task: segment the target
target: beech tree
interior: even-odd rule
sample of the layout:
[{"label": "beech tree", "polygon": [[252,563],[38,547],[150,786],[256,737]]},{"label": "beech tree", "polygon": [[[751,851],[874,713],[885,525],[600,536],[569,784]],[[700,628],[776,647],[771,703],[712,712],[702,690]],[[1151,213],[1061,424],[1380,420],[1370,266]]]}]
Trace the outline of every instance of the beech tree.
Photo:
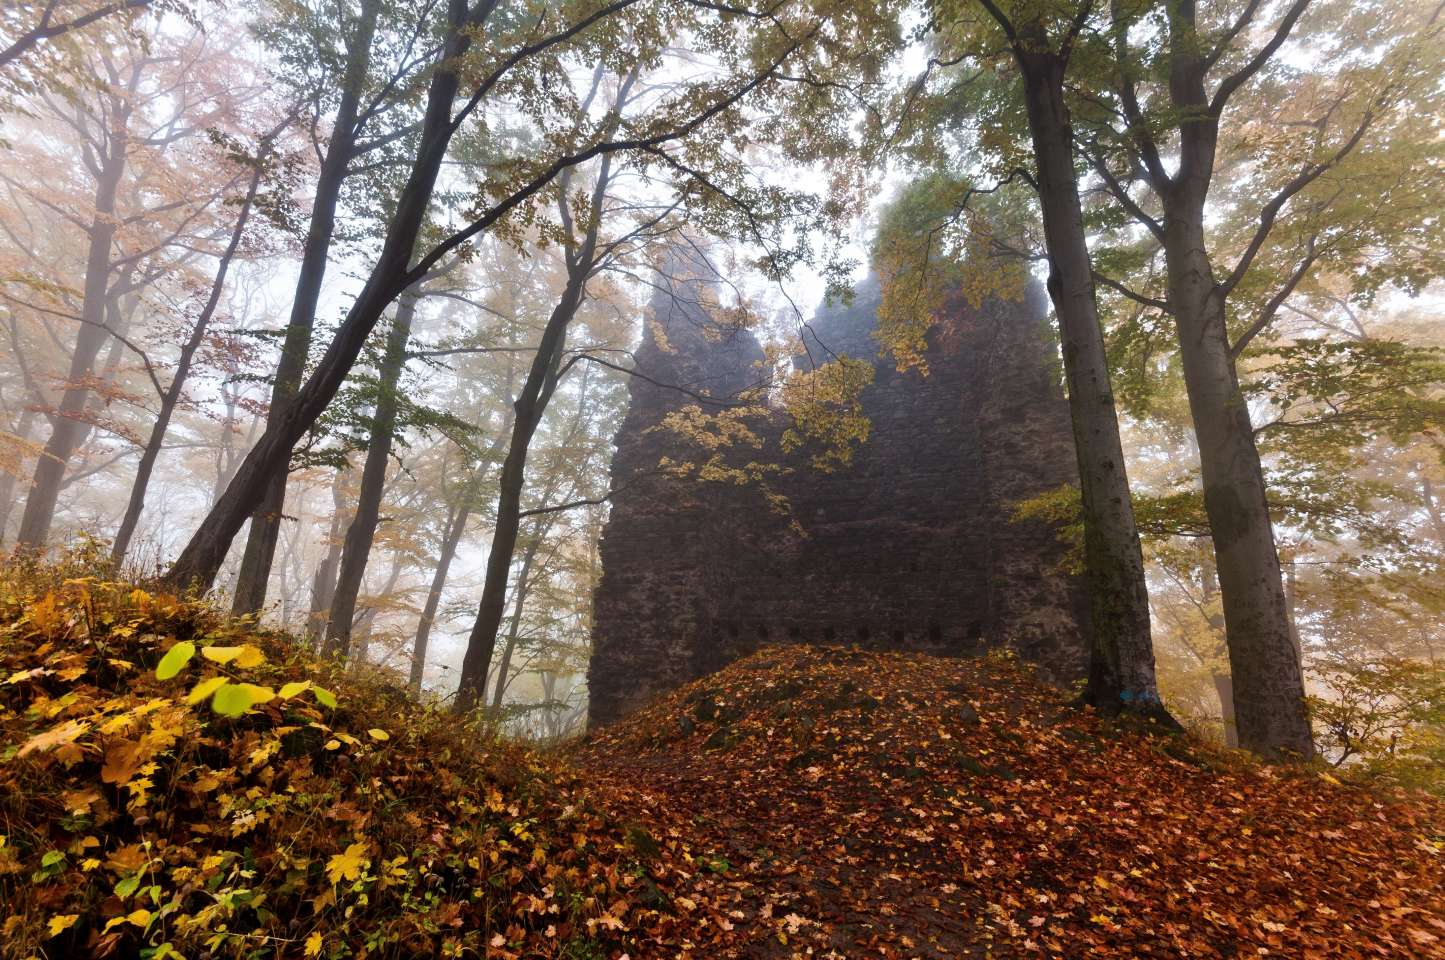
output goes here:
[{"label": "beech tree", "polygon": [[[1268,6],[1252,3],[1202,16],[1193,5],[1115,4],[1111,11],[1109,57],[1098,82],[1084,80],[1086,96],[1100,88],[1085,135],[1094,169],[1123,214],[1163,256],[1162,277],[1140,273],[1138,287],[1119,286],[1120,293],[1172,318],[1198,449],[1204,501],[1216,557],[1240,743],[1265,757],[1309,756],[1314,748],[1257,437],[1237,368],[1239,356],[1272,324],[1280,309],[1311,272],[1331,263],[1363,269],[1362,255],[1402,244],[1418,252],[1415,230],[1428,228],[1430,214],[1413,205],[1372,215],[1367,211],[1404,166],[1417,165],[1423,186],[1438,178],[1437,165],[1416,149],[1387,146],[1396,137],[1411,145],[1435,140],[1408,119],[1435,102],[1433,67],[1439,57],[1439,7],[1352,12],[1342,24],[1340,9],[1321,9],[1313,30],[1300,37],[1310,1]],[[1291,89],[1295,70],[1279,62],[1289,42],[1320,54],[1347,38],[1373,52],[1314,79],[1314,89]],[[1228,124],[1254,84],[1281,107],[1273,117],[1262,103],[1234,131]],[[1402,269],[1375,262],[1372,283],[1420,277],[1421,262]],[[1225,212],[1224,229],[1210,228],[1213,205]],[[1231,140],[1254,157],[1235,156]],[[1224,257],[1234,261],[1226,271],[1215,267]]]},{"label": "beech tree", "polygon": [[[804,22],[800,30],[777,25],[753,35],[748,46],[720,40],[714,54],[727,68],[720,79],[712,76],[683,84],[676,93],[611,137],[603,134],[614,126],[610,116],[589,127],[586,134],[509,165],[506,181],[486,184],[485,198],[470,223],[415,258],[416,241],[453,134],[495,93],[528,88],[526,77],[571,52],[645,59],[655,54],[616,42],[616,31],[661,37],[628,23],[634,15],[646,23],[663,12],[637,0],[615,0],[609,5],[549,12],[509,34],[497,23],[497,41],[476,52],[483,63],[459,112],[452,112],[462,84],[461,60],[492,16],[493,6],[451,3],[440,56],[431,74],[415,157],[371,273],[321,360],[280,421],[268,427],[237,472],[224,499],[202,523],[165,578],[174,585],[209,585],[235,534],[258,502],[262,479],[283,466],[295,442],[318,417],[340,387],[373,326],[394,297],[450,253],[478,235],[513,218],[526,216],[564,171],[596,157],[627,151],[666,166],[680,162],[663,148],[685,143],[709,124],[735,135],[741,122],[735,107],[776,81],[780,66],[820,32],[820,22]],[[750,17],[699,5],[686,7],[705,43],[719,35],[702,27]],[[552,84],[547,91],[568,114],[575,110],[575,96]],[[669,15],[671,29],[682,27]]]},{"label": "beech tree", "polygon": [[112,544],[111,562],[118,566],[125,558],[143,510],[151,476],[162,450],[171,420],[181,400],[193,362],[207,335],[211,321],[221,301],[230,269],[239,252],[266,172],[275,162],[273,142],[291,121],[288,117],[283,123],[261,137],[254,155],[246,155],[233,143],[230,159],[250,168],[244,194],[236,203],[234,225],[225,247],[219,252],[214,277],[208,294],[179,353],[170,383],[160,393],[160,402],[138,465],[126,508]]},{"label": "beech tree", "polygon": [[[335,236],[344,188],[375,155],[410,135],[409,119],[397,121],[392,115],[428,55],[425,35],[430,26],[425,14],[379,0],[362,0],[354,10],[347,4],[279,8],[274,18],[263,22],[260,32],[270,47],[279,51],[287,68],[283,76],[299,98],[315,100],[314,125],[323,123],[322,111],[335,104],[328,136],[316,145],[320,159],[289,317],[282,340],[267,416],[268,428],[282,420],[292,402],[309,362],[313,328]],[[264,482],[263,496],[253,511],[233,600],[233,613],[253,613],[263,606],[284,508],[289,462],[281,464]]]},{"label": "beech tree", "polygon": [[[1029,200],[1013,188],[1022,183],[1033,189],[1042,218],[1047,287],[1057,318],[1080,480],[1083,539],[1082,562],[1089,587],[1092,638],[1088,680],[1082,700],[1107,714],[1134,713],[1173,725],[1158,696],[1144,565],[1128,481],[1083,212],[1072,116],[1065,85],[1094,12],[1092,3],[1017,4],[982,1],[930,4],[930,58],[924,72],[911,80],[899,96],[896,121],[873,134],[883,150],[905,147],[912,160],[935,174],[886,220],[879,241],[879,262],[884,277],[885,303],[880,330],[904,361],[916,351],[941,302],[941,282],[964,283],[969,295],[1017,295],[1021,269],[1000,265],[1010,256],[1029,258],[1028,238],[1012,238],[998,208],[987,210],[985,201],[1000,191],[1016,204]],[[986,131],[971,140],[956,129],[977,115]],[[994,72],[1011,68],[1021,90],[993,80]],[[1011,118],[1021,96],[1026,127],[1020,130]],[[947,169],[970,156],[985,158],[972,169]],[[967,269],[948,272],[947,259]]]},{"label": "beech tree", "polygon": [[[83,282],[75,299],[64,281],[45,279],[50,265],[31,253],[32,269],[12,282],[6,299],[30,313],[77,323],[61,396],[47,411],[52,430],[36,462],[17,540],[29,550],[43,548],[71,459],[90,432],[95,387],[105,381],[96,365],[104,349],[138,351],[124,336],[125,315],[138,307],[137,294],[195,257],[194,250],[231,225],[215,222],[231,184],[205,190],[195,182],[196,164],[210,160],[200,142],[208,126],[224,127],[257,91],[241,83],[219,86],[198,64],[219,68],[226,59],[214,49],[218,40],[195,32],[181,39],[164,36],[155,25],[150,39],[129,36],[88,38],[88,60],[108,84],[102,89],[81,88],[72,97],[56,91],[38,91],[35,105],[71,134],[94,193],[88,202],[57,197],[7,174],[5,178],[24,204],[55,213],[83,232],[86,251]],[[177,197],[176,190],[196,192]]]}]

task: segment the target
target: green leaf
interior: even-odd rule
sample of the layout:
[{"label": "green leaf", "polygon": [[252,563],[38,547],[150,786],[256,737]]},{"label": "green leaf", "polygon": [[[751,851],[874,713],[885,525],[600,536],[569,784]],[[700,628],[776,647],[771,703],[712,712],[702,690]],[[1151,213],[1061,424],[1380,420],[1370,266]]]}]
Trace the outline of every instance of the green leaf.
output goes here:
[{"label": "green leaf", "polygon": [[141,877],[141,873],[135,873],[120,880],[115,886],[114,891],[117,896],[121,898],[126,898],[131,896],[135,892],[139,885]]},{"label": "green leaf", "polygon": [[162,658],[156,669],[156,675],[159,680],[167,680],[176,676],[195,654],[196,649],[194,644],[189,641],[182,641],[173,645]]},{"label": "green leaf", "polygon": [[327,690],[318,686],[312,685],[312,691],[318,702],[329,708],[335,709],[337,705],[337,699],[334,694]]},{"label": "green leaf", "polygon": [[259,704],[265,703],[275,698],[275,692],[269,688],[246,683],[237,684],[225,683],[217,689],[212,700],[212,708],[215,712],[224,716],[237,717]]}]

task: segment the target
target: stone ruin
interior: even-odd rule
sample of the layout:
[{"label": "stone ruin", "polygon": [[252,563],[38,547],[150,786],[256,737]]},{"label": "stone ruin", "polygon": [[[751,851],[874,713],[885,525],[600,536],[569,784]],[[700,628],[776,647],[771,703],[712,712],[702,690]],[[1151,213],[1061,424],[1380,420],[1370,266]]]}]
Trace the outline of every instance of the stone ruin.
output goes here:
[{"label": "stone ruin", "polygon": [[658,472],[660,460],[684,461],[696,455],[684,437],[657,426],[667,414],[706,397],[728,400],[760,380],[763,350],[749,331],[719,327],[700,304],[706,280],[661,280],[631,380],[629,409],[615,440],[611,511],[600,546],[602,574],[595,596],[589,723],[607,724],[659,695],[771,643],[848,644],[949,655],[976,655],[994,648],[1012,649],[1059,682],[1082,677],[1086,671],[1088,603],[1081,579],[1065,568],[1066,547],[1047,521],[1013,521],[1013,503],[1078,480],[1070,426],[1043,290],[1033,283],[1022,300],[950,305],[929,334],[928,373],[899,372],[872,336],[879,299],[877,281],[865,281],[849,307],[823,308],[806,329],[804,363],[830,354],[872,359],[877,374],[861,397],[872,431],[849,464],[830,473],[814,469],[807,448],[783,454],[778,444],[788,416],[773,410],[758,428],[766,447],[748,454],[786,467],[766,485],[787,499],[792,517],[771,508],[758,485],[682,479]]}]

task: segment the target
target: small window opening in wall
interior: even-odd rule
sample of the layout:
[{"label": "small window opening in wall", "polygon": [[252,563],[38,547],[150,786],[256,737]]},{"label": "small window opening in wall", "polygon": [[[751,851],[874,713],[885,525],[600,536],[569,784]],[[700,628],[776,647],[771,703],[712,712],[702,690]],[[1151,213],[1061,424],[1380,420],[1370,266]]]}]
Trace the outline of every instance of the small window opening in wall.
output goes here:
[{"label": "small window opening in wall", "polygon": [[897,629],[893,631],[893,640],[895,644],[901,645],[904,643],[906,635],[904,630]]},{"label": "small window opening in wall", "polygon": [[823,633],[823,637],[826,642],[832,642],[836,640],[836,631],[832,626],[824,628]]},{"label": "small window opening in wall", "polygon": [[857,639],[860,644],[865,645],[870,641],[870,632],[868,626],[860,626],[857,630]]},{"label": "small window opening in wall", "polygon": [[942,631],[940,625],[935,622],[931,622],[928,627],[928,636],[931,643],[940,643],[942,640]]},{"label": "small window opening in wall", "polygon": [[737,639],[740,633],[738,625],[735,623],[728,623],[726,626],[726,630],[730,639]]},{"label": "small window opening in wall", "polygon": [[765,624],[757,624],[757,635],[760,640],[765,641],[769,639],[769,632]]},{"label": "small window opening in wall", "polygon": [[969,624],[966,635],[969,640],[976,641],[980,639],[982,635],[982,625],[979,621],[974,621]]},{"label": "small window opening in wall", "polygon": [[920,567],[917,561],[910,561],[908,567],[909,573],[917,573],[920,571]]}]

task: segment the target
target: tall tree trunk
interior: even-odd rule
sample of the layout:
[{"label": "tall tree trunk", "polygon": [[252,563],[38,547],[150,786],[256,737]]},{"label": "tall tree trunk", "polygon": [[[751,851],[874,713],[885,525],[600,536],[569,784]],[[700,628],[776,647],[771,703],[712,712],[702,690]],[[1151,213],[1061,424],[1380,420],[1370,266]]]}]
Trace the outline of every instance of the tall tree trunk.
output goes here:
[{"label": "tall tree trunk", "polygon": [[324,637],[335,591],[343,537],[342,529],[347,508],[344,492],[346,480],[350,473],[350,467],[346,466],[337,470],[334,476],[332,487],[333,509],[327,541],[327,551],[318,567],[313,579],[311,604],[305,633],[309,644],[316,645]]},{"label": "tall tree trunk", "polygon": [[[408,686],[415,697],[420,695],[430,634],[454,557],[472,511],[476,495],[476,488],[483,476],[480,467],[463,487],[461,498],[444,529],[442,548],[418,625],[414,642]],[[487,465],[499,454],[510,435],[512,420],[508,417],[480,460]],[[513,385],[513,354],[508,353],[506,385],[509,396]],[[509,337],[509,344],[515,345],[515,337]]]},{"label": "tall tree trunk", "polygon": [[[18,479],[17,474],[7,471],[0,478],[0,543],[4,542],[9,519],[15,502],[15,489]],[[27,407],[21,415],[16,425],[14,435],[22,444],[29,441],[36,417],[35,409]]]},{"label": "tall tree trunk", "polygon": [[519,532],[521,495],[525,481],[525,467],[530,443],[542,416],[557,372],[566,330],[580,303],[585,279],[570,280],[548,323],[524,386],[514,405],[515,416],[508,450],[500,476],[496,520],[489,553],[478,615],[468,639],[455,704],[456,711],[465,713],[481,702],[504,610],[507,584]]},{"label": "tall tree trunk", "polygon": [[463,502],[451,515],[445,528],[440,552],[424,606],[419,620],[413,646],[408,685],[414,697],[420,695],[430,634],[453,560],[470,514],[470,500]]},{"label": "tall tree trunk", "polygon": [[[291,310],[273,386],[267,417],[267,434],[280,424],[291,408],[309,357],[316,311],[326,271],[340,193],[356,150],[360,96],[369,68],[374,36],[381,6],[380,0],[363,0],[355,37],[348,45],[346,71],[331,138],[322,163]],[[254,509],[231,607],[235,615],[254,613],[263,607],[283,514],[289,467],[289,455],[266,476],[251,482],[259,484],[262,494]],[[214,570],[209,577],[199,578],[208,586]]]},{"label": "tall tree trunk", "polygon": [[116,196],[126,165],[127,136],[125,130],[129,108],[122,110],[115,129],[110,134],[110,149],[102,164],[95,197],[95,211],[90,228],[80,325],[73,350],[66,387],[57,410],[50,416],[53,431],[37,461],[17,539],[18,547],[31,550],[42,549],[48,536],[63,478],[72,455],[88,432],[81,421],[89,396],[96,358],[110,336],[105,323],[112,247],[117,227]]},{"label": "tall tree trunk", "polygon": [[379,371],[378,388],[367,454],[363,469],[356,509],[347,531],[322,652],[326,655],[345,657],[349,651],[351,624],[378,523],[392,447],[398,410],[398,384],[406,359],[406,351],[418,296],[417,288],[413,287],[401,295]]},{"label": "tall tree trunk", "polygon": [[518,641],[522,616],[530,589],[531,569],[542,539],[539,530],[535,530],[523,552],[523,557],[518,575],[513,607],[509,622],[508,632],[498,667],[491,708],[494,715],[499,711],[508,685],[508,675],[511,659]]},{"label": "tall tree trunk", "polygon": [[220,300],[229,268],[240,245],[261,180],[262,166],[259,159],[253,171],[227,247],[221,254],[208,299],[198,316],[189,338],[182,347],[172,381],[161,398],[160,407],[137,469],[130,493],[129,500],[112,548],[111,563],[118,567],[124,559],[144,508],[145,497],[152,472],[162,449],[168,427],[182,394],[195,354],[203,341],[209,323]]},{"label": "tall tree trunk", "polygon": [[[521,495],[525,480],[525,466],[530,442],[556,386],[568,328],[585,297],[587,280],[597,265],[597,243],[601,225],[603,204],[610,179],[611,155],[603,155],[591,195],[590,216],[580,244],[569,234],[564,243],[567,283],[545,327],[525,381],[515,403],[512,435],[500,477],[497,514],[477,618],[468,639],[454,709],[463,714],[484,701],[486,680],[505,607],[505,594],[519,529]],[[559,177],[562,222],[569,225],[570,170]],[[635,68],[619,87],[616,103],[621,105],[637,75]],[[601,77],[601,66],[594,75],[594,92]],[[613,130],[621,113],[613,111]]]},{"label": "tall tree trunk", "polygon": [[1187,395],[1198,444],[1205,507],[1210,526],[1224,616],[1240,745],[1268,759],[1307,758],[1314,752],[1300,664],[1295,651],[1262,468],[1247,403],[1240,388],[1227,325],[1226,300],[1230,289],[1216,279],[1205,232],[1205,211],[1216,160],[1219,119],[1204,85],[1208,66],[1198,42],[1192,5],[1183,5],[1170,15],[1170,98],[1179,119],[1179,172],[1171,179],[1152,178],[1164,210],[1162,237],[1166,263],[1168,302],[1174,317]]},{"label": "tall tree trunk", "polygon": [[[1105,713],[1132,712],[1176,726],[1163,707],[1157,691],[1144,567],[1128,482],[1081,209],[1074,160],[1071,120],[1062,89],[1067,61],[1055,54],[1031,52],[1015,47],[1023,78],[1050,269],[1048,288],[1060,325],[1064,364],[1080,480],[1084,527],[1085,569],[1091,603],[1091,654],[1088,681],[1083,700]],[[1040,27],[1033,50],[1048,49]]]},{"label": "tall tree trunk", "polygon": [[1212,673],[1213,681],[1220,704],[1225,746],[1232,749],[1239,747],[1239,739],[1235,709],[1232,676],[1227,673]]},{"label": "tall tree trunk", "polygon": [[1216,558],[1234,688],[1240,742],[1246,749],[1274,759],[1291,753],[1305,758],[1313,754],[1313,742],[1303,692],[1302,676],[1293,641],[1261,463],[1248,410],[1229,347],[1223,296],[1206,253],[1202,196],[1192,210],[1180,211],[1180,191],[1171,196],[1165,223],[1169,300],[1175,316],[1186,389],[1198,442],[1204,498]]},{"label": "tall tree trunk", "polygon": [[345,379],[382,312],[405,289],[408,267],[453,130],[451,108],[459,87],[457,68],[473,37],[464,0],[451,0],[451,26],[429,86],[417,155],[374,268],[314,372],[243,460],[224,496],[202,522],[164,579],[173,586],[210,585],[238,531],[262,500],[268,484],[285,471],[294,446],[325,409]]}]

